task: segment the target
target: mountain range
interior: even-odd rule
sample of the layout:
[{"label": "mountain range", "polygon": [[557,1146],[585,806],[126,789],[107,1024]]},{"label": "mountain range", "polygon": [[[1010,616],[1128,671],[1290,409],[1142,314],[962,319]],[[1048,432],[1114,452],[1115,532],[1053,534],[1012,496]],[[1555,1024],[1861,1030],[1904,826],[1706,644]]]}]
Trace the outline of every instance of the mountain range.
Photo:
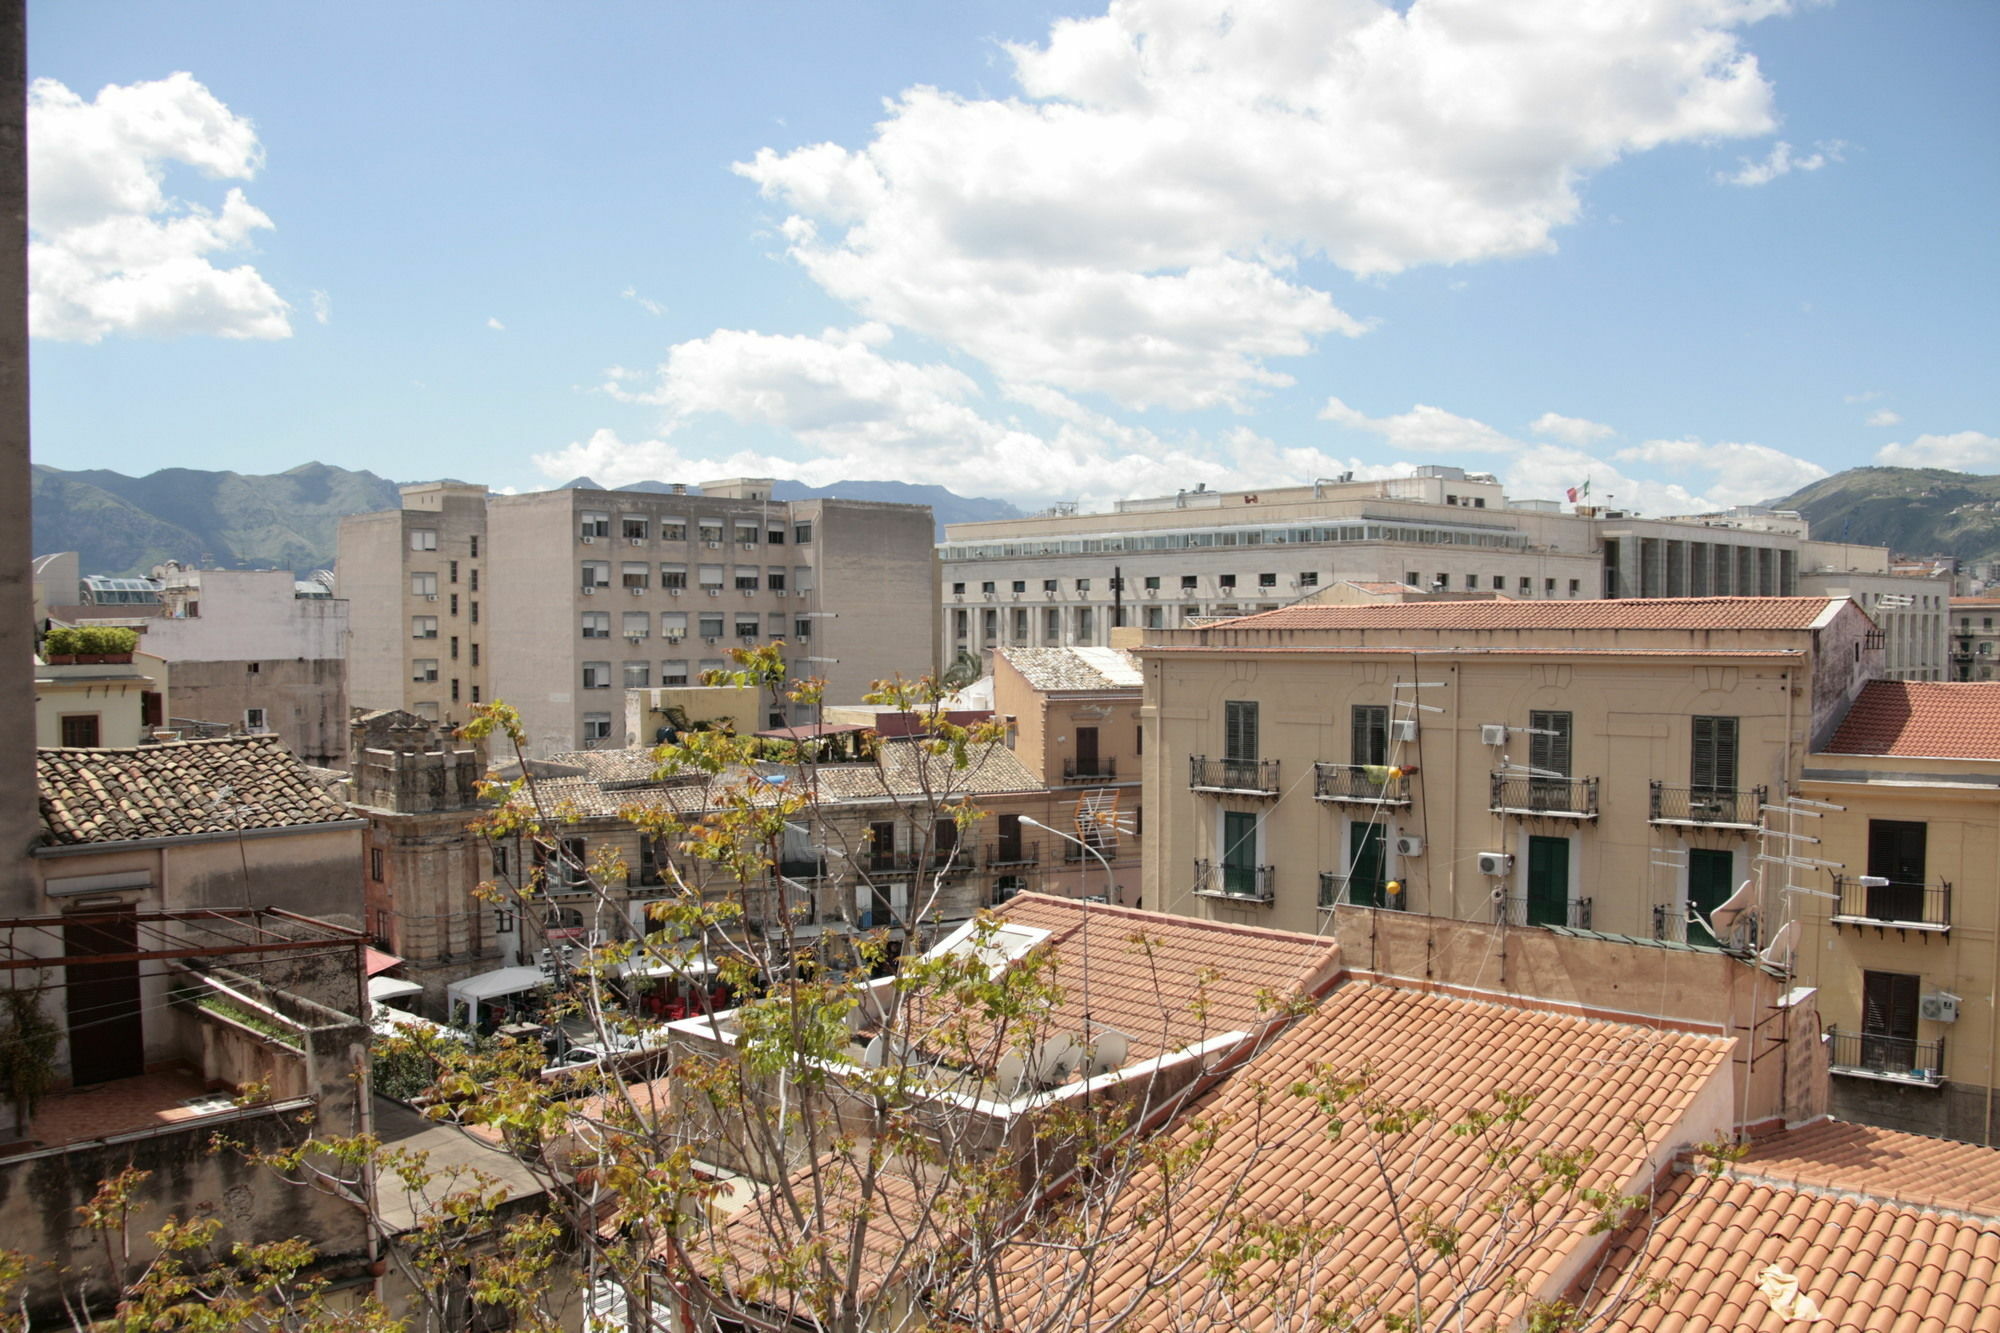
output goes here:
[{"label": "mountain range", "polygon": [[[397,483],[372,474],[314,462],[266,476],[172,467],[139,478],[101,469],[68,471],[38,464],[32,468],[33,551],[38,554],[77,550],[85,573],[136,576],[169,559],[221,568],[289,568],[302,576],[335,563],[339,521],[344,515],[395,508],[400,502]],[[828,497],[931,505],[940,534],[945,523],[1017,516],[1020,511],[1004,501],[963,497],[940,487],[889,481],[844,482],[817,489],[782,480],[772,490],[775,499]],[[663,493],[672,489],[664,482],[641,482],[619,489]],[[569,487],[594,485],[581,477]]]},{"label": "mountain range", "polygon": [[1884,546],[1911,556],[1954,555],[1967,562],[2000,557],[2000,478],[1939,469],[1861,467],[1832,475],[1771,503],[1780,508],[1797,510],[1809,520],[1814,539]]}]

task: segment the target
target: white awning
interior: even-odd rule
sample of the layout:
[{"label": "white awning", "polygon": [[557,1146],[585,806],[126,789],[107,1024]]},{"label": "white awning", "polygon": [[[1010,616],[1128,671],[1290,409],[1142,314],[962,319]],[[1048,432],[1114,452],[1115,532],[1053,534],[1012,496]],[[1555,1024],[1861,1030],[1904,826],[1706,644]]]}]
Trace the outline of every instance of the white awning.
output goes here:
[{"label": "white awning", "polygon": [[380,1002],[422,993],[423,989],[421,984],[406,980],[384,976],[374,976],[367,979],[368,995],[371,1001]]},{"label": "white awning", "polygon": [[664,957],[657,954],[641,953],[617,966],[618,976],[629,978],[695,977],[714,974],[717,969],[713,960],[705,956],[690,956],[683,958]]},{"label": "white awning", "polygon": [[449,1002],[471,1002],[540,989],[548,985],[548,979],[540,968],[535,966],[516,966],[482,973],[450,985],[446,990]]}]

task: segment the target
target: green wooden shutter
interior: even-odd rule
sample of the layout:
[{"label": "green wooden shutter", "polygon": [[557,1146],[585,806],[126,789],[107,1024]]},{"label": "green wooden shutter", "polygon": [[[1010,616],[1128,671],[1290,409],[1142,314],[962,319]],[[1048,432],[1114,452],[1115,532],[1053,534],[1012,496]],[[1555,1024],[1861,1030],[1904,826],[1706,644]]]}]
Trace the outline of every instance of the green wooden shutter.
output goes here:
[{"label": "green wooden shutter", "polygon": [[1259,757],[1258,744],[1258,704],[1253,701],[1228,701],[1225,705],[1225,758],[1242,761],[1254,761]]},{"label": "green wooden shutter", "polygon": [[1357,705],[1352,710],[1352,763],[1356,765],[1380,765],[1386,763],[1387,751],[1387,707],[1378,705]]},{"label": "green wooden shutter", "polygon": [[1531,767],[1568,777],[1572,771],[1571,742],[1571,713],[1564,711],[1533,711],[1530,715],[1530,726],[1534,733],[1531,737]]}]

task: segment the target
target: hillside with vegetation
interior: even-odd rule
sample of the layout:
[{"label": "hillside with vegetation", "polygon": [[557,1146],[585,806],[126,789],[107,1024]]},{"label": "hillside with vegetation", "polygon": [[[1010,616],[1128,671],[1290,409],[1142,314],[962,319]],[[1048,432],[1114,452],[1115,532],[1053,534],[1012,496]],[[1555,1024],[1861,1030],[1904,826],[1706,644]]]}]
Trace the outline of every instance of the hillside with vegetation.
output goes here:
[{"label": "hillside with vegetation", "polygon": [[1810,521],[1813,539],[1886,546],[1899,553],[1913,555],[1949,554],[1968,561],[2000,557],[2000,476],[1985,476],[1940,469],[1865,467],[1840,472],[1771,503],[1777,507],[1798,510]]}]

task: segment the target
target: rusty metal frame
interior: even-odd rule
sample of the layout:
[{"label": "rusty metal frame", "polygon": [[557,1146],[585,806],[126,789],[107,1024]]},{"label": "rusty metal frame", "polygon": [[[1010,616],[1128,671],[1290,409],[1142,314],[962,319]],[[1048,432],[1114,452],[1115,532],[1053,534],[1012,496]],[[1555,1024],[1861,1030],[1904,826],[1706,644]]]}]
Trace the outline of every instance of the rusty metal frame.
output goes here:
[{"label": "rusty metal frame", "polygon": [[[0,930],[6,937],[0,948],[0,972],[31,968],[65,967],[127,962],[155,961],[351,947],[359,951],[368,941],[364,932],[273,907],[160,910],[140,912],[83,911],[34,917],[0,918]],[[198,926],[209,921],[237,926],[234,931],[217,930],[226,940],[235,936],[235,942],[186,945],[109,954],[42,956],[24,954],[13,941],[17,930],[56,933],[71,925],[85,925],[128,921],[167,929],[152,932],[174,938],[174,925]],[[266,922],[275,922],[312,932],[296,938],[274,932]],[[246,941],[240,937],[245,928],[257,937]]]}]

